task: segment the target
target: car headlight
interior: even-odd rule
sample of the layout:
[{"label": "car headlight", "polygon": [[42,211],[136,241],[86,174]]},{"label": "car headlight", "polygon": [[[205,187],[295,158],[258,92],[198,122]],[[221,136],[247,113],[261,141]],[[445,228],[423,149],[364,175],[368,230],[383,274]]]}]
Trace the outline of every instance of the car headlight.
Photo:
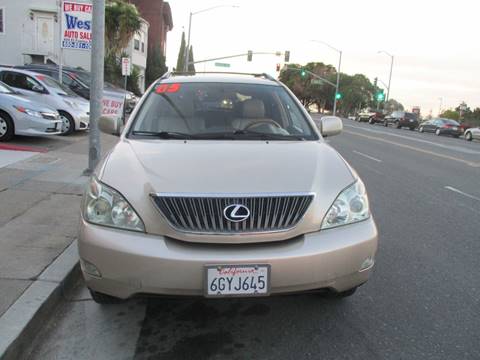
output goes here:
[{"label": "car headlight", "polygon": [[145,228],[141,219],[132,207],[121,194],[112,188],[100,182],[96,177],[92,177],[85,193],[83,205],[83,216],[86,221],[96,224],[130,230],[144,232]]},{"label": "car headlight", "polygon": [[322,223],[321,229],[326,229],[349,224],[365,220],[370,217],[370,213],[368,197],[366,191],[365,186],[359,178],[356,182],[341,192],[336,199],[328,211]]},{"label": "car headlight", "polygon": [[38,117],[42,118],[43,117],[41,112],[34,110],[22,107],[23,106],[14,106],[14,108],[18,111],[26,114],[31,116]]}]

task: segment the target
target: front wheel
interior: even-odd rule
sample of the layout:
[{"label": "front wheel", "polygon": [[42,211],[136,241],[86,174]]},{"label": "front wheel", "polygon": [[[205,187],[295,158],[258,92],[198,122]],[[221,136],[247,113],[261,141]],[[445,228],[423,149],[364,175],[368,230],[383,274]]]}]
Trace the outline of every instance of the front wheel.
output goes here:
[{"label": "front wheel", "polygon": [[66,112],[60,111],[59,112],[62,121],[61,136],[66,136],[72,134],[75,130],[75,122],[72,116]]},{"label": "front wheel", "polygon": [[472,136],[471,132],[467,132],[465,135],[465,139],[468,141],[472,141],[473,140],[473,136]]},{"label": "front wheel", "polygon": [[358,287],[355,287],[348,290],[341,292],[332,292],[331,295],[332,298],[340,299],[352,296],[356,291]]},{"label": "front wheel", "polygon": [[419,128],[419,132],[422,133],[424,132],[424,128],[422,126]]},{"label": "front wheel", "polygon": [[12,120],[9,115],[5,114],[7,113],[0,112],[0,142],[5,142],[11,140],[11,139],[14,135],[14,124]]},{"label": "front wheel", "polygon": [[384,122],[384,126],[387,127],[388,127],[388,121],[385,120]]},{"label": "front wheel", "polygon": [[435,133],[438,137],[439,135],[440,137],[441,133],[440,129],[436,129]]},{"label": "front wheel", "polygon": [[368,122],[370,123],[368,124],[374,124],[375,122],[373,118],[370,118]]},{"label": "front wheel", "polygon": [[399,129],[401,128],[401,126],[399,122],[396,122],[396,128]]}]

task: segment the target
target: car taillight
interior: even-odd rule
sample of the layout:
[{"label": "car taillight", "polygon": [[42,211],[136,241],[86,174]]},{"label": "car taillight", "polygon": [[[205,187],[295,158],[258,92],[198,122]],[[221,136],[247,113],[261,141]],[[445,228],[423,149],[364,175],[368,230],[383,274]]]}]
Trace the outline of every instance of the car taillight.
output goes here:
[{"label": "car taillight", "polygon": [[446,124],[442,127],[446,128],[450,128],[453,126],[450,124]]}]

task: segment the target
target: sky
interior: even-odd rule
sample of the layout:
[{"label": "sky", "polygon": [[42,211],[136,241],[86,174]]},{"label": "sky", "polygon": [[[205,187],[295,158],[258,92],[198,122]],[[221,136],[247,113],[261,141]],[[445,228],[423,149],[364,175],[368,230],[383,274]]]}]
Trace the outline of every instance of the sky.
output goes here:
[{"label": "sky", "polygon": [[[298,0],[292,2],[264,0],[209,0],[183,1],[169,0],[172,11],[174,29],[168,33],[167,46],[167,65],[171,70],[176,64],[182,31],[188,32],[189,13],[220,5],[226,6],[197,14],[192,17],[191,40],[196,61],[206,59],[244,53],[250,50],[261,52],[291,51],[290,62],[303,64],[313,61],[320,61],[338,67],[338,53],[326,46],[312,41],[319,40],[327,43],[343,52],[341,71],[350,74],[363,73],[372,80],[376,77],[388,84],[391,58],[378,51],[382,50],[394,55],[394,62],[390,96],[399,101],[408,109],[419,105],[423,115],[436,114],[442,109],[454,108],[464,100],[471,108],[480,107],[480,47],[478,18],[480,3],[472,0],[458,0],[454,1],[408,0],[395,1],[385,0],[334,0],[330,1]],[[254,55],[252,62],[247,62],[246,57],[220,61],[230,63],[229,71],[250,72],[266,72],[276,76],[276,63],[283,65],[283,58],[272,55]],[[215,67],[214,62],[196,65],[197,71],[224,71],[224,68]]]}]

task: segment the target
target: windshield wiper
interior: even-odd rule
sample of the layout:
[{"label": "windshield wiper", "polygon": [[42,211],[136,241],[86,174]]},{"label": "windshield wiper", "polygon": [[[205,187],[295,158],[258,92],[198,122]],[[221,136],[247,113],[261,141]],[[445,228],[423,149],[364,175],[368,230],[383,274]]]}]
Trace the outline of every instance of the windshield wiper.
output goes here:
[{"label": "windshield wiper", "polygon": [[196,138],[193,135],[179,132],[163,131],[158,132],[148,131],[132,131],[133,136],[134,135],[145,136],[149,136],[158,138],[163,139],[181,139],[183,140]]},{"label": "windshield wiper", "polygon": [[292,135],[290,134],[286,135],[282,134],[266,133],[262,133],[246,130],[237,130],[232,134],[236,135],[240,135],[249,137],[250,136],[257,138],[259,138],[262,140],[297,140],[304,141],[305,139],[303,136],[299,135]]}]

